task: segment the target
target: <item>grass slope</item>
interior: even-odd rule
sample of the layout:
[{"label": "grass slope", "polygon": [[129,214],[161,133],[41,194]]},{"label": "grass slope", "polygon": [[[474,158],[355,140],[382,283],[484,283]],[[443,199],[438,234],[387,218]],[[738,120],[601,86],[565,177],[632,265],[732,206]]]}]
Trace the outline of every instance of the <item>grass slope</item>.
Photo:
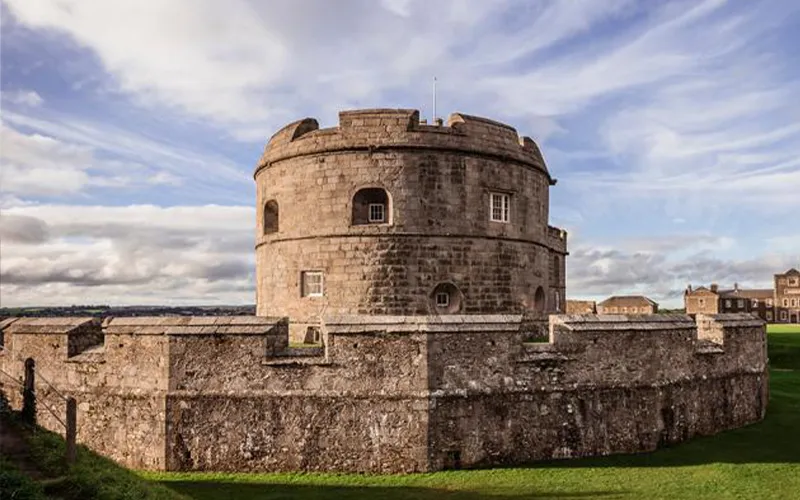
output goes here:
[{"label": "grass slope", "polygon": [[382,476],[347,474],[224,474],[202,473],[141,473],[146,477],[197,500],[222,498],[249,499],[326,498],[349,499],[442,499],[463,500],[500,498],[695,499],[800,499],[800,326],[774,328],[769,327],[769,347],[771,366],[770,403],[766,419],[755,425],[696,440],[649,454],[616,456],[539,464],[527,467],[464,471],[453,471],[402,476]]},{"label": "grass slope", "polygon": [[39,481],[35,481],[22,474],[6,457],[0,456],[0,500],[22,499],[35,500],[54,498],[66,500],[187,500],[187,497],[167,487],[145,479],[133,472],[79,445],[76,464],[69,468],[64,465],[65,443],[61,436],[38,427],[31,427],[24,425],[11,416],[6,416],[0,424],[14,427],[28,443],[30,459],[45,478]]}]

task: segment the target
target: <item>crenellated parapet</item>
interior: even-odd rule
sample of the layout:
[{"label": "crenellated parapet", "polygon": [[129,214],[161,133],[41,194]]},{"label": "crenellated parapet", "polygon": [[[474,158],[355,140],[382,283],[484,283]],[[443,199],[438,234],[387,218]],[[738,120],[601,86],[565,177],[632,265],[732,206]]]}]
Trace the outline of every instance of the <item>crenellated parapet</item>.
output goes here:
[{"label": "crenellated parapet", "polygon": [[543,171],[551,181],[542,153],[534,140],[526,136],[521,137],[513,127],[490,119],[459,113],[451,113],[445,125],[431,125],[420,122],[418,111],[409,109],[365,109],[340,112],[338,127],[320,129],[316,118],[306,118],[287,125],[272,136],[256,168],[256,175],[262,169],[278,162],[303,156],[362,150],[376,152],[390,150],[412,149],[417,150],[438,150],[498,158],[506,161],[528,166]]},{"label": "crenellated parapet", "polygon": [[[454,466],[454,457],[464,467],[519,463],[556,458],[640,452],[756,422],[764,417],[768,396],[767,360],[764,322],[745,314],[689,317],[681,315],[625,316],[579,315],[551,316],[547,342],[527,342],[521,315],[373,316],[337,315],[324,317],[320,346],[292,346],[285,319],[254,317],[107,318],[102,324],[90,318],[40,318],[4,322],[0,369],[14,377],[20,377],[24,359],[34,357],[39,375],[79,401],[79,441],[131,467],[165,470],[287,471],[292,470],[402,472],[437,470]],[[51,390],[37,381],[36,392],[50,407],[59,407]],[[14,397],[14,386],[4,376],[0,390]],[[58,431],[58,421],[43,415],[41,424]],[[83,346],[83,352],[69,352],[70,343]]]}]

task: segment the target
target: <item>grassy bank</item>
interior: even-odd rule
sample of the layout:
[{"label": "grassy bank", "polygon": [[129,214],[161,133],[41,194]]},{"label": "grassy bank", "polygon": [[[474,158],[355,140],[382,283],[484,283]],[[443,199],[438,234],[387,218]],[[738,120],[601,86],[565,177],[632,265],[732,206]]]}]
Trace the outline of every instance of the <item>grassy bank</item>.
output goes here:
[{"label": "grassy bank", "polygon": [[528,467],[467,471],[453,471],[403,476],[388,476],[317,474],[264,474],[148,473],[144,475],[194,499],[236,498],[241,499],[329,498],[346,499],[467,499],[516,498],[680,499],[695,498],[731,499],[800,499],[800,326],[769,328],[769,348],[771,363],[771,399],[766,419],[758,424],[710,437],[697,439],[682,445],[648,454],[617,456],[540,464]]},{"label": "grassy bank", "polygon": [[15,466],[4,457],[0,457],[0,499],[33,500],[52,498],[67,500],[88,500],[92,499],[109,500],[184,500],[188,498],[172,489],[146,479],[79,445],[76,464],[67,469],[64,461],[65,451],[65,442],[60,435],[38,428],[31,428],[22,424],[12,416],[4,419],[0,425],[13,426],[18,434],[29,443],[29,461],[35,465],[42,477],[35,482],[18,471]]}]

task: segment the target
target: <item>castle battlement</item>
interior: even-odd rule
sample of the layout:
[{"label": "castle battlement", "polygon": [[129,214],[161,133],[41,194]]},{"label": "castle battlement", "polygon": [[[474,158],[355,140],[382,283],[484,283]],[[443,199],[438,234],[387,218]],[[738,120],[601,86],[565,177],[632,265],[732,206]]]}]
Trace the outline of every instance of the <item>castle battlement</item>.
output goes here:
[{"label": "castle battlement", "polygon": [[[25,358],[34,358],[39,374],[79,401],[78,440],[132,467],[173,470],[335,470],[392,472],[446,469],[455,451],[464,467],[600,454],[638,452],[754,422],[763,417],[767,401],[767,364],[764,322],[747,315],[685,316],[551,316],[548,342],[526,343],[520,315],[361,316],[337,315],[323,318],[322,347],[290,347],[285,319],[254,317],[168,317],[108,318],[101,323],[91,318],[35,318],[4,323],[5,352],[0,357],[0,369],[21,378]],[[37,386],[37,395],[52,408],[59,402],[45,385]],[[0,386],[15,405],[20,399],[6,380]],[[40,423],[57,431],[59,423],[43,412]],[[83,351],[67,351],[68,345],[80,345]]]},{"label": "castle battlement", "polygon": [[358,150],[377,152],[384,150],[413,149],[441,150],[497,158],[538,169],[545,173],[551,182],[541,151],[533,139],[519,135],[513,127],[490,119],[459,113],[452,113],[444,125],[421,124],[418,111],[410,109],[364,109],[340,112],[338,127],[320,129],[317,119],[307,118],[290,123],[272,136],[256,169],[256,174],[262,169],[278,162],[303,156]]}]

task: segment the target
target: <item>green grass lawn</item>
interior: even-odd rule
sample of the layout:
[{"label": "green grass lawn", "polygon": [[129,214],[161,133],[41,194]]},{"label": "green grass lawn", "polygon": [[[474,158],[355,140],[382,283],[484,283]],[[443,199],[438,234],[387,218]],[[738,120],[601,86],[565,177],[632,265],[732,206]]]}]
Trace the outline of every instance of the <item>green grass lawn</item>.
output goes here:
[{"label": "green grass lawn", "polygon": [[140,473],[145,477],[194,499],[283,499],[294,498],[381,499],[447,499],[458,500],[516,498],[677,499],[800,499],[800,325],[790,326],[769,327],[769,349],[771,366],[770,403],[766,419],[755,425],[696,440],[653,453],[553,462],[522,467],[393,476],[345,474],[234,474],[191,473]]}]

